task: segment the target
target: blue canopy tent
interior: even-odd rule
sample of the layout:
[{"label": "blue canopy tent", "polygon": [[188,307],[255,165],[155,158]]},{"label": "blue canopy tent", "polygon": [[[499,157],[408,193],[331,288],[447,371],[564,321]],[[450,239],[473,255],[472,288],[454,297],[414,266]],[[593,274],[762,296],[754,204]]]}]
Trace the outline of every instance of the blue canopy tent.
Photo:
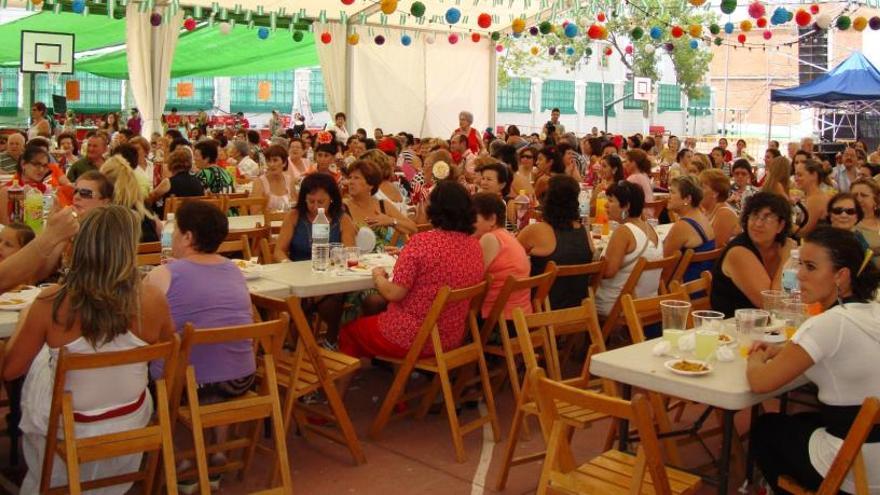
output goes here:
[{"label": "blue canopy tent", "polygon": [[[821,135],[830,128],[835,139],[837,128],[841,126],[840,116],[844,115],[850,119],[850,124],[857,135],[857,116],[871,113],[880,115],[880,72],[861,52],[854,52],[847,59],[825,74],[808,83],[796,87],[784,89],[775,89],[771,91],[771,119],[773,103],[785,103],[797,106],[820,109],[818,116]],[[826,119],[830,114],[831,120]]]}]

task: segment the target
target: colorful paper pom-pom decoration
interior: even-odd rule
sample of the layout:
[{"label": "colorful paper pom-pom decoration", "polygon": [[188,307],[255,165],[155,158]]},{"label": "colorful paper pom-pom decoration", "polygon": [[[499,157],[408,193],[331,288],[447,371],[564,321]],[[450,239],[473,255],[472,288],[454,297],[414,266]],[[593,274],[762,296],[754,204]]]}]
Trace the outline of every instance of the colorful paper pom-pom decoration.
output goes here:
[{"label": "colorful paper pom-pom decoration", "polygon": [[304,35],[302,31],[296,30],[298,31],[294,31],[293,36],[292,34],[293,41],[298,43],[302,41],[304,37]]},{"label": "colorful paper pom-pom decoration", "polygon": [[864,16],[857,16],[853,21],[852,26],[856,31],[861,32],[867,27],[868,21]]},{"label": "colorful paper pom-pom decoration", "polygon": [[472,32],[471,37],[472,42],[477,43],[481,41],[481,34],[479,33],[473,33]]},{"label": "colorful paper pom-pom decoration", "polygon": [[714,23],[709,26],[709,30],[712,35],[718,35],[721,31],[721,27],[717,24]]},{"label": "colorful paper pom-pom decoration", "polygon": [[75,13],[80,14],[84,12],[85,6],[85,1],[83,0],[74,0],[72,4],[72,11]]},{"label": "colorful paper pom-pom decoration", "polygon": [[611,47],[606,47],[604,51],[605,56],[609,56],[610,57],[613,53],[613,51]]},{"label": "colorful paper pom-pom decoration", "polygon": [[257,34],[259,39],[264,40],[268,38],[270,33],[268,28],[264,27],[260,27]]},{"label": "colorful paper pom-pom decoration", "polygon": [[553,24],[548,21],[544,21],[539,24],[539,30],[541,34],[549,34],[553,29]]},{"label": "colorful paper pom-pom decoration", "polygon": [[689,45],[691,49],[698,49],[699,45],[698,41],[694,39],[692,39],[691,41],[690,39]]},{"label": "colorful paper pom-pom decoration", "polygon": [[573,38],[577,36],[578,34],[578,29],[577,25],[573,23],[569,23],[565,28],[564,30],[564,34],[569,38]]},{"label": "colorful paper pom-pom decoration", "polygon": [[348,36],[347,40],[348,44],[353,46],[358,44],[359,42],[359,34],[357,33],[353,33]]},{"label": "colorful paper pom-pom decoration", "polygon": [[769,30],[765,30],[763,33],[763,38],[766,40],[770,40],[772,37],[772,32]]},{"label": "colorful paper pom-pom decoration", "polygon": [[716,46],[721,46],[723,41],[722,38],[718,37],[715,37],[713,41]]},{"label": "colorful paper pom-pom decoration", "polygon": [[774,11],[772,15],[770,20],[773,25],[780,25],[785,23],[789,21],[791,13],[783,7],[777,7]]},{"label": "colorful paper pom-pom decoration", "polygon": [[656,40],[660,39],[663,35],[663,31],[660,27],[656,26],[655,26],[650,29],[650,37],[655,40]]},{"label": "colorful paper pom-pom decoration", "polygon": [[880,30],[880,17],[876,16],[874,16],[869,19],[869,27],[873,30]]},{"label": "colorful paper pom-pom decoration", "polygon": [[668,42],[664,44],[664,47],[667,52],[671,52],[674,51],[675,47],[674,43]]},{"label": "colorful paper pom-pom decoration", "polygon": [[756,24],[758,28],[765,28],[767,25],[768,21],[767,21],[766,17],[762,17],[758,19],[757,18]]},{"label": "colorful paper pom-pom decoration", "polygon": [[556,55],[557,50],[555,46],[551,46],[548,50],[549,55],[553,56]]},{"label": "colorful paper pom-pom decoration", "polygon": [[374,43],[379,46],[383,45],[385,42],[386,41],[384,36],[382,35],[376,35],[374,39]]},{"label": "colorful paper pom-pom decoration", "polygon": [[161,14],[157,13],[153,12],[150,17],[150,22],[153,27],[157,27],[160,26],[162,22],[162,18]]},{"label": "colorful paper pom-pom decoration", "polygon": [[380,3],[380,9],[384,15],[391,15],[397,10],[398,2],[397,0],[382,0]]},{"label": "colorful paper pom-pom decoration", "polygon": [[597,15],[597,20],[600,22],[605,22],[606,20],[606,16],[604,12],[599,12]]},{"label": "colorful paper pom-pom decoration", "polygon": [[597,24],[592,24],[587,31],[587,36],[591,39],[598,39],[601,37],[602,31],[601,27]]},{"label": "colorful paper pom-pom decoration", "polygon": [[567,47],[566,50],[566,54],[570,56],[575,54],[575,49],[572,47]]},{"label": "colorful paper pom-pom decoration", "polygon": [[850,17],[845,15],[841,15],[841,16],[837,18],[836,25],[837,28],[844,31],[849,29],[852,25],[852,21]]},{"label": "colorful paper pom-pom decoration", "polygon": [[495,46],[495,49],[497,53],[500,53],[504,51],[504,46],[500,44],[499,44]]},{"label": "colorful paper pom-pom decoration", "polygon": [[673,38],[679,38],[683,36],[684,32],[684,31],[681,27],[676,25],[672,27],[670,32]]},{"label": "colorful paper pom-pom decoration", "polygon": [[448,41],[449,43],[454,45],[455,44],[459,41],[459,35],[455,33],[453,33],[448,36]]},{"label": "colorful paper pom-pom decoration", "polygon": [[354,0],[342,0],[342,3],[345,5],[352,5],[354,2]]},{"label": "colorful paper pom-pom decoration", "polygon": [[810,13],[814,15],[818,14],[820,10],[820,8],[818,4],[812,4],[809,8]]},{"label": "colorful paper pom-pom decoration", "polygon": [[726,14],[730,14],[734,12],[737,6],[737,0],[722,0],[720,6],[721,11]]},{"label": "colorful paper pom-pom decoration", "polygon": [[740,27],[741,31],[746,32],[752,31],[751,30],[753,26],[751,21],[747,19],[742,21],[741,20]]},{"label": "colorful paper pom-pom decoration", "polygon": [[401,44],[404,46],[410,46],[412,42],[412,38],[409,35],[405,34],[401,36]]},{"label": "colorful paper pom-pom decoration", "polygon": [[486,13],[482,13],[478,16],[477,23],[481,28],[486,29],[490,27],[492,22],[492,18],[490,14]]},{"label": "colorful paper pom-pom decoration", "polygon": [[724,26],[724,32],[727,34],[732,34],[735,28],[732,22],[726,22]]},{"label": "colorful paper pom-pom decoration", "polygon": [[193,31],[196,27],[196,21],[192,17],[188,17],[184,22],[184,28],[188,31]]},{"label": "colorful paper pom-pom decoration", "polygon": [[532,46],[530,50],[530,53],[534,56],[538,55],[538,54],[540,51],[539,47],[536,46]]},{"label": "colorful paper pom-pom decoration", "polygon": [[633,53],[633,46],[631,45],[626,45],[625,50],[625,54],[630,55],[634,54]]},{"label": "colorful paper pom-pom decoration", "polygon": [[831,26],[832,22],[832,18],[830,12],[823,12],[815,17],[815,22],[816,26],[823,30],[827,30]]},{"label": "colorful paper pom-pom decoration", "polygon": [[809,25],[812,21],[812,15],[808,12],[800,8],[795,15],[795,21],[799,27],[805,27]]},{"label": "colorful paper pom-pom decoration", "polygon": [[746,41],[746,35],[741,33],[737,37],[737,39],[740,44],[744,44]]},{"label": "colorful paper pom-pom decoration", "polygon": [[415,1],[417,2],[413,2],[410,8],[410,14],[417,18],[422,17],[425,13],[426,9],[425,4],[419,1]]},{"label": "colorful paper pom-pom decoration", "polygon": [[433,45],[435,42],[435,38],[433,35],[429,35],[425,37],[425,43],[429,45]]},{"label": "colorful paper pom-pom decoration", "polygon": [[644,36],[644,30],[640,27],[636,27],[630,32],[631,39],[636,40],[636,41],[640,39]]},{"label": "colorful paper pom-pom decoration", "polygon": [[491,33],[490,37],[492,41],[499,41],[501,36],[500,33],[496,31]]},{"label": "colorful paper pom-pom decoration", "polygon": [[325,32],[321,34],[320,38],[322,43],[327,44],[331,43],[332,39],[332,35],[329,32]]},{"label": "colorful paper pom-pom decoration", "polygon": [[703,5],[704,4],[706,0],[689,0],[689,2],[692,6],[697,7],[699,7]]},{"label": "colorful paper pom-pom decoration", "polygon": [[445,15],[445,19],[448,24],[454,24],[458,23],[461,18],[461,12],[458,8],[452,7],[447,10]]},{"label": "colorful paper pom-pom decoration", "polygon": [[694,38],[698,38],[702,36],[703,29],[701,25],[697,24],[694,24],[689,26],[688,31],[689,35]]},{"label": "colorful paper pom-pom decoration", "polygon": [[756,19],[763,17],[767,13],[764,5],[759,1],[755,1],[750,3],[748,7],[748,13],[751,18]]},{"label": "colorful paper pom-pom decoration", "polygon": [[516,18],[518,19],[514,19],[511,25],[511,28],[514,33],[522,33],[524,30],[526,26],[525,20],[521,18]]}]

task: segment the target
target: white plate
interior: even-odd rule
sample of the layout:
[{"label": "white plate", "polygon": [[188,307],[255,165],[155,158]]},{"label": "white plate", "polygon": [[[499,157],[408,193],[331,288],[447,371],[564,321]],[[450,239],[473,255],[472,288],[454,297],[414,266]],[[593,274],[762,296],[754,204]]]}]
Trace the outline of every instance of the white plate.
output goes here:
[{"label": "white plate", "polygon": [[0,297],[0,310],[19,311],[30,305],[40,293],[41,289],[31,286],[26,286],[21,289],[4,293]]},{"label": "white plate", "polygon": [[720,345],[725,346],[733,346],[737,344],[737,340],[735,336],[729,334],[724,333],[720,334],[722,335],[731,339],[731,340],[726,342],[720,341],[719,340]]},{"label": "white plate", "polygon": [[682,361],[682,359],[672,359],[664,363],[664,367],[673,372],[674,373],[686,376],[700,376],[705,375],[711,372],[713,368],[712,365],[704,361],[693,359],[685,359],[685,361],[702,364],[708,369],[696,372],[691,372],[675,369],[672,365],[677,362]]},{"label": "white plate", "polygon": [[350,268],[336,272],[337,275],[342,276],[356,277],[367,276],[372,276],[372,269],[368,268],[363,268],[359,267],[354,269]]}]

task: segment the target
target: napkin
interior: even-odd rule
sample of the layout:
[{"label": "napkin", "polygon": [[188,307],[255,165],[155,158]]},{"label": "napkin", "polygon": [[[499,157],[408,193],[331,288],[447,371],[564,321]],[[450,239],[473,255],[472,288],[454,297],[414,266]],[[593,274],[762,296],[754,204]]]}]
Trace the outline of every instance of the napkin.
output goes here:
[{"label": "napkin", "polygon": [[692,332],[687,332],[678,339],[678,346],[679,350],[684,351],[691,351],[695,349],[695,332],[691,331]]},{"label": "napkin", "polygon": [[735,360],[735,355],[732,349],[726,346],[722,346],[717,349],[715,354],[716,358],[719,362],[729,362]]},{"label": "napkin", "polygon": [[652,350],[652,354],[655,356],[663,356],[669,354],[672,349],[670,342],[666,340],[662,340],[655,345]]}]

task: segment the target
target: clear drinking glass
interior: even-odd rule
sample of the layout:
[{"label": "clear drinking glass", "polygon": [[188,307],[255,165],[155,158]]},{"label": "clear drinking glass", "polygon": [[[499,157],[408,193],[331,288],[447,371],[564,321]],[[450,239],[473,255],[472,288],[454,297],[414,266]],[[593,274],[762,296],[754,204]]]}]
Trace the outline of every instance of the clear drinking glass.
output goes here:
[{"label": "clear drinking glass", "polygon": [[331,271],[336,270],[336,271],[344,269],[346,265],[344,245],[341,243],[330,243],[330,267]]},{"label": "clear drinking glass", "polygon": [[663,338],[669,342],[673,348],[678,348],[678,339],[685,333],[687,326],[687,320],[691,307],[691,303],[683,301],[670,300],[660,302],[661,315],[663,332]]},{"label": "clear drinking glass", "polygon": [[735,313],[736,328],[740,354],[744,357],[748,356],[752,343],[760,328],[765,326],[769,321],[770,315],[768,311],[756,309],[737,309]]},{"label": "clear drinking glass", "polygon": [[358,266],[359,262],[360,252],[359,248],[355,247],[345,247],[345,255],[346,264],[348,268],[352,268]]},{"label": "clear drinking glass", "polygon": [[790,340],[796,332],[799,327],[809,318],[808,305],[802,302],[798,299],[785,299],[783,302],[784,309],[782,315],[785,322],[785,332],[786,338]]},{"label": "clear drinking glass", "polygon": [[769,312],[772,317],[777,319],[781,319],[781,313],[783,312],[784,308],[783,300],[788,297],[784,291],[778,290],[763,290],[761,292],[763,307],[764,310]]},{"label": "clear drinking glass", "polygon": [[695,341],[695,347],[694,354],[697,359],[702,360],[707,360],[713,356],[719,345],[719,341],[720,331],[716,330],[710,330],[701,328],[696,330]]}]

